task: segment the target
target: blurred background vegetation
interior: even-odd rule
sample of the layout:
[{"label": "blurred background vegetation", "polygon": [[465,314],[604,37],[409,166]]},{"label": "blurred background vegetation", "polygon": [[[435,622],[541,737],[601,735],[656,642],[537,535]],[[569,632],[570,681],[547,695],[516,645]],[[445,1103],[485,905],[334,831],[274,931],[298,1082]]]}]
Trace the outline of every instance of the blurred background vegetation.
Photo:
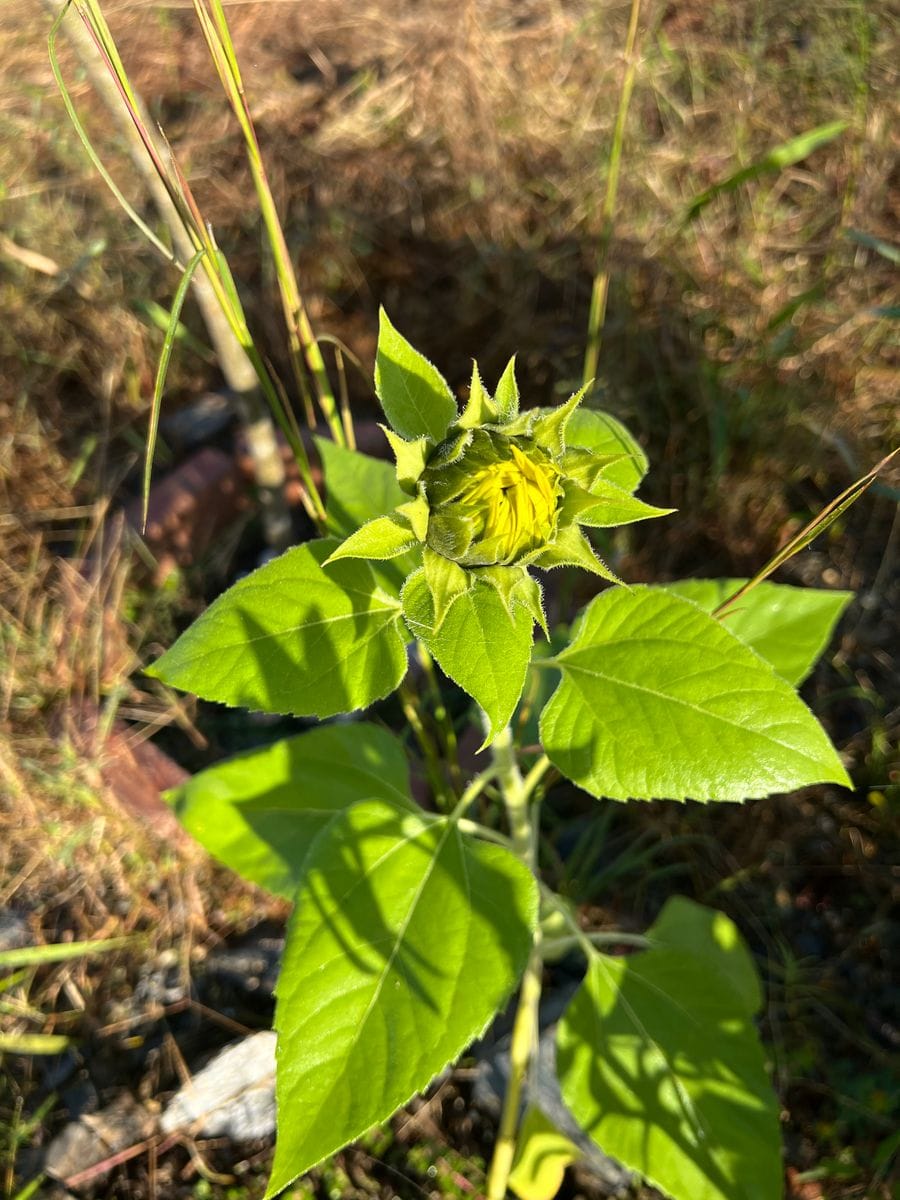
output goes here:
[{"label": "blurred background vegetation", "polygon": [[[124,536],[113,515],[137,495],[154,370],[178,276],[145,243],[96,175],[67,119],[47,61],[48,11],[36,0],[6,0],[0,19],[0,912],[39,943],[138,934],[137,948],[28,971],[1,995],[0,1019],[15,1030],[70,1035],[116,1048],[135,1022],[165,1019],[134,1007],[135,983],[168,954],[186,979],[211,948],[284,910],[211,865],[167,829],[139,823],[113,799],[109,765],[163,727],[167,749],[190,767],[240,747],[255,735],[197,711],[143,679],[138,670],[234,571],[252,534],[252,511],[191,566],[162,572],[149,549]],[[648,0],[643,11],[609,267],[610,293],[598,374],[598,401],[628,424],[651,456],[645,498],[680,510],[676,518],[633,530],[618,547],[618,570],[631,580],[746,574],[897,442],[898,13],[887,0]],[[378,304],[458,387],[476,354],[490,380],[515,350],[525,396],[547,404],[579,384],[629,7],[609,0],[295,0],[227,6],[253,116],[313,325],[346,346],[347,384],[357,416],[377,416],[370,383]],[[784,1112],[792,1197],[895,1197],[900,1041],[890,967],[898,889],[898,497],[896,476],[885,478],[779,579],[858,593],[830,652],[803,692],[843,751],[858,793],[825,789],[714,812],[673,805],[615,807],[593,834],[578,803],[558,815],[578,847],[571,887],[597,916],[643,927],[668,891],[681,890],[730,910],[750,938],[770,987],[765,1031]],[[117,0],[104,8],[134,84],[167,134],[230,262],[259,345],[284,379],[290,379],[277,296],[242,151],[189,3]],[[399,1134],[320,1174],[317,1196],[454,1194],[456,1176],[477,1178],[478,1137],[461,1128],[450,1097],[412,1159]],[[37,1148],[67,1119],[41,1061],[5,1056],[0,1085],[0,1195],[16,1196]],[[94,1195],[261,1195],[257,1176],[231,1193],[184,1154],[175,1167],[141,1161],[98,1183]],[[127,196],[152,224],[155,219],[108,117],[62,38],[63,71],[95,145]],[[221,384],[202,324],[188,301],[165,404],[172,413]],[[163,1037],[139,1080],[142,1100],[165,1091],[177,1052]],[[846,127],[807,152],[776,153],[798,137],[838,121]],[[179,447],[164,434],[156,457],[161,473],[179,462]]]}]

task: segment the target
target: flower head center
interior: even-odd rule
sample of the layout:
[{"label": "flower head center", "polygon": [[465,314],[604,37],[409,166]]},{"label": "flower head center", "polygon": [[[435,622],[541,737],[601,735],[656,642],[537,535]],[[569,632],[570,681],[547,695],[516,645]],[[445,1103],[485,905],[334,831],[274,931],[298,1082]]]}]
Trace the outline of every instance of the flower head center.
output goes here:
[{"label": "flower head center", "polygon": [[499,562],[512,561],[547,541],[553,533],[559,500],[558,470],[550,461],[537,461],[526,455],[516,445],[510,445],[511,458],[492,463],[477,470],[457,498],[457,504],[478,523],[477,542],[487,561]]}]

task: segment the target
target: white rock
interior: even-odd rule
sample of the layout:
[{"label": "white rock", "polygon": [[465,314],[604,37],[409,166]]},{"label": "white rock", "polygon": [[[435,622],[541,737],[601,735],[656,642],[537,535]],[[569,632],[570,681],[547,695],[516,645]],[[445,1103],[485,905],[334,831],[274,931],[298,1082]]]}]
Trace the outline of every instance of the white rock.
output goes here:
[{"label": "white rock", "polygon": [[275,1131],[275,1056],[276,1034],[271,1031],[262,1031],[224,1049],[175,1094],[161,1118],[160,1129],[166,1134],[184,1130],[196,1136],[209,1137],[226,1136],[237,1142],[255,1140],[269,1136]]}]

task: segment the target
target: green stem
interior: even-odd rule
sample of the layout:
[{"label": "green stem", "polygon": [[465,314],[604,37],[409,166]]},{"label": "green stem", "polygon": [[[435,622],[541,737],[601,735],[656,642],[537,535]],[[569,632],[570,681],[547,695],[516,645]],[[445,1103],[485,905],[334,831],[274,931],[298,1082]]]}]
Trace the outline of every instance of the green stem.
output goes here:
[{"label": "green stem", "polygon": [[[504,1098],[499,1129],[488,1176],[486,1200],[503,1200],[514,1158],[523,1085],[538,1039],[538,1017],[543,967],[540,928],[535,931],[533,946],[523,978],[511,1039],[509,1080]],[[540,771],[532,770],[527,779],[523,779],[516,758],[512,729],[508,725],[495,739],[492,749],[497,778],[508,816],[513,850],[530,869],[534,870],[536,837],[529,805],[532,790],[547,767],[542,765]]]},{"label": "green stem", "polygon": [[455,730],[444,703],[438,682],[431,654],[422,642],[417,642],[417,655],[428,682],[428,687],[432,700],[435,721],[443,742],[444,756],[453,786],[459,791],[462,779],[462,772],[459,760],[458,743]]},{"label": "green stem", "polygon": [[467,818],[460,818],[457,822],[460,831],[504,847],[508,850],[512,850],[511,840],[497,830]]},{"label": "green stem", "polygon": [[498,782],[505,805],[515,852],[529,867],[534,867],[534,849],[531,825],[528,810],[529,791],[519,769],[511,726],[507,726],[495,738],[491,748]]},{"label": "green stem", "polygon": [[487,1184],[486,1200],[501,1200],[505,1197],[516,1148],[522,1087],[538,1034],[538,1013],[541,990],[543,962],[538,942],[538,936],[522,981],[510,1049],[510,1076],[504,1099],[499,1130],[493,1153]]},{"label": "green stem", "polygon": [[491,782],[495,777],[496,772],[493,766],[477,775],[464,791],[451,814],[451,819],[456,820],[461,829],[465,826],[466,831],[486,836],[491,835],[493,840],[500,839],[502,844],[509,845],[508,839],[488,828],[462,817],[464,813]]},{"label": "green stem", "polygon": [[600,931],[578,937],[573,934],[544,940],[544,948],[547,956],[561,956],[571,950],[580,949],[585,950],[587,943],[592,947],[601,947],[613,945],[626,945],[641,949],[647,949],[652,944],[645,936],[623,932],[609,931]]},{"label": "green stem", "polygon": [[440,756],[436,746],[420,715],[417,703],[417,699],[406,684],[401,684],[398,690],[398,694],[403,712],[415,736],[423,755],[424,764],[428,780],[439,808],[447,809],[453,797],[442,770]]}]

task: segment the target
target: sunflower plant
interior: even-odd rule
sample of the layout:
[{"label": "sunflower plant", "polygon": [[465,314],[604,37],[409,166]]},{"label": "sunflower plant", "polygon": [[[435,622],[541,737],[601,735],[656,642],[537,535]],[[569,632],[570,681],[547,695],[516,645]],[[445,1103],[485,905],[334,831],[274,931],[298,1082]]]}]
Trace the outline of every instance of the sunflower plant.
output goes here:
[{"label": "sunflower plant", "polygon": [[[627,586],[596,552],[590,533],[668,514],[635,496],[648,464],[635,438],[612,416],[585,406],[585,388],[556,408],[523,407],[512,361],[490,392],[475,366],[463,406],[440,373],[382,315],[374,378],[394,466],[323,438],[318,444],[327,490],[323,535],[289,550],[229,588],[149,670],[166,682],[222,704],[317,719],[307,730],[204,771],[171,795],[182,822],[216,857],[258,884],[293,901],[276,999],[278,1135],[269,1196],[408,1102],[481,1036],[519,986],[511,1043],[509,1080],[485,1193],[497,1200],[511,1188],[528,1200],[553,1195],[580,1136],[553,1128],[530,1084],[545,963],[565,954],[580,954],[586,971],[556,1030],[556,1062],[562,1095],[575,1127],[623,1165],[678,1200],[771,1200],[781,1194],[779,1111],[754,1023],[762,1002],[754,964],[733,923],[717,912],[675,897],[627,953],[610,954],[618,935],[587,933],[569,904],[545,883],[538,865],[540,800],[560,777],[602,801],[739,801],[821,782],[849,784],[841,759],[796,690],[824,648],[849,595],[759,584],[729,608],[741,580],[690,580],[664,586]],[[544,588],[559,568],[579,569],[596,594],[570,626],[552,627]],[[476,725],[481,748],[468,769],[458,751],[467,724]],[[367,709],[397,691],[401,706],[335,723],[327,719]],[[429,785],[412,794],[410,768]],[[391,730],[378,713],[404,714]]]}]

